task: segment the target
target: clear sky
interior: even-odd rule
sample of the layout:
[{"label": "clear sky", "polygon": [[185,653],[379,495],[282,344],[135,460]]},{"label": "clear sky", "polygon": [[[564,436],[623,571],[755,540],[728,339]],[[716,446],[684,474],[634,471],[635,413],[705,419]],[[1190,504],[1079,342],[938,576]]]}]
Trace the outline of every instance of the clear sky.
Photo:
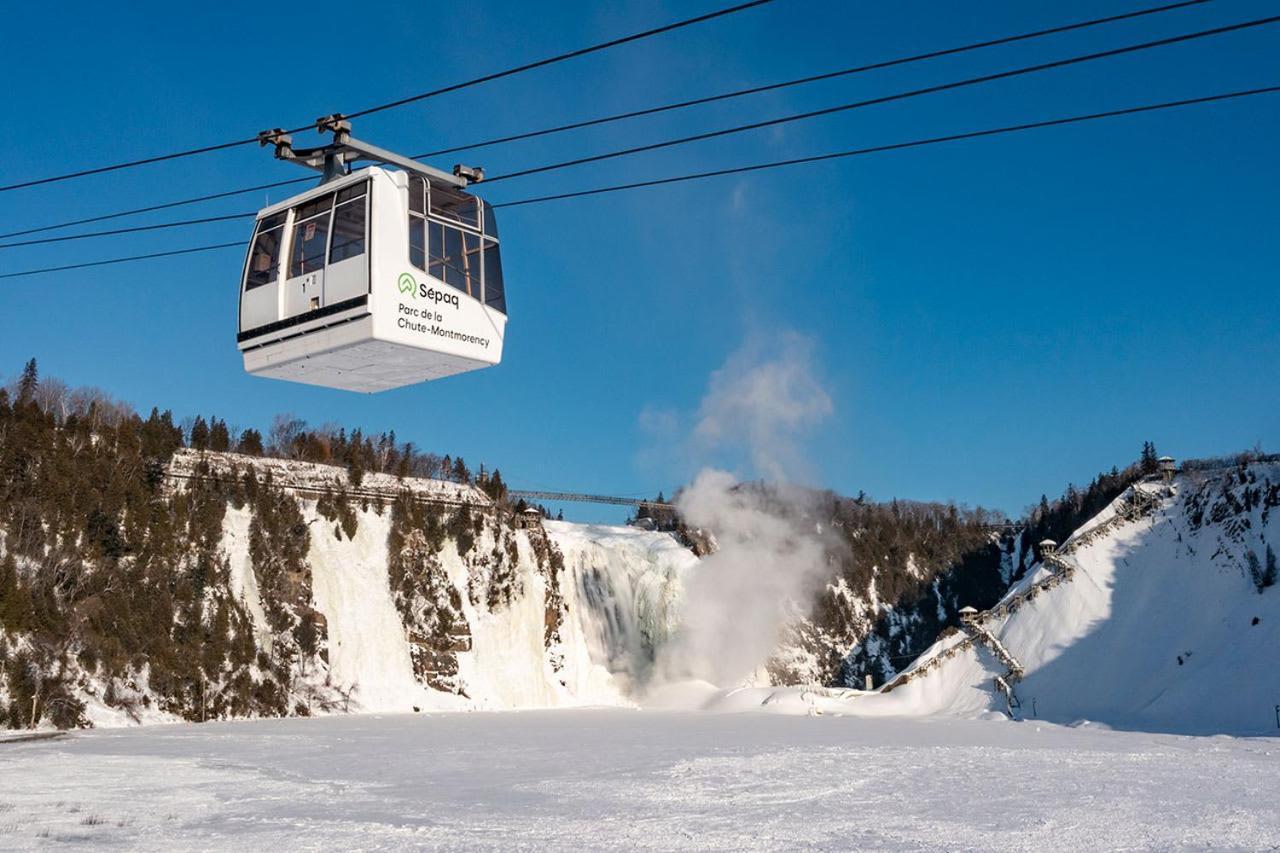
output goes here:
[{"label": "clear sky", "polygon": [[[95,384],[147,411],[153,405],[265,427],[276,412],[395,432],[423,447],[498,466],[512,485],[627,494],[672,490],[698,461],[654,443],[652,413],[691,418],[717,368],[748,339],[793,332],[810,339],[833,410],[806,448],[821,486],[883,498],[950,499],[1012,511],[1134,457],[1146,438],[1179,458],[1280,445],[1280,161],[1280,95],[506,211],[501,221],[510,315],[504,363],[493,369],[368,397],[248,377],[234,343],[241,250],[0,281],[0,373],[14,374],[28,356],[72,384]],[[0,183],[235,138],[411,94],[727,5],[727,0],[533,3],[485,0],[464,4],[371,3],[19,4],[5,11],[6,99],[0,130]],[[762,8],[357,121],[357,135],[406,154],[1153,5],[1116,0],[1063,3],[883,3],[782,0]],[[480,193],[496,201],[1279,83],[1280,25],[493,185]],[[1274,2],[1222,1],[1077,33],[444,158],[482,165],[492,174],[1273,14]],[[302,174],[260,149],[243,149],[0,195],[0,232]],[[245,221],[0,252],[0,272],[248,238]],[[285,197],[277,191],[118,222],[122,225],[252,210]],[[615,512],[582,508],[576,516],[614,518]]]}]

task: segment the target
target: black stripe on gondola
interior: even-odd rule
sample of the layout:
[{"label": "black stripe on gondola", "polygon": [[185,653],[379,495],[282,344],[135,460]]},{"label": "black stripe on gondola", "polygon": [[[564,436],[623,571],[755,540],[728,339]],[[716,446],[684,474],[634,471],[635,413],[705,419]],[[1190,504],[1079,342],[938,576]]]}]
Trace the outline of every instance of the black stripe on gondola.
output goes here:
[{"label": "black stripe on gondola", "polygon": [[287,329],[301,324],[331,316],[352,309],[367,306],[368,298],[367,294],[330,305],[326,306],[298,315],[240,332],[237,336],[237,344],[253,338]]}]

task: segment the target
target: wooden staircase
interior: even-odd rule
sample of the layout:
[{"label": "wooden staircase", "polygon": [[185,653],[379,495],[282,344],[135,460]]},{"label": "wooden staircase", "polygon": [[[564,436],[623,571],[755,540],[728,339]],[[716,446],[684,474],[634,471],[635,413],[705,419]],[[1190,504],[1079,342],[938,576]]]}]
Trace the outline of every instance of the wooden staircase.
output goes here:
[{"label": "wooden staircase", "polygon": [[[1154,487],[1149,483],[1139,483],[1130,487],[1118,500],[1115,513],[1103,522],[1074,534],[1068,541],[1060,546],[1046,540],[1043,545],[1052,546],[1041,551],[1041,565],[1049,570],[1048,574],[1017,593],[1008,597],[987,611],[963,613],[961,617],[963,638],[947,647],[917,668],[902,673],[882,686],[880,692],[888,692],[938,669],[943,663],[980,643],[988,647],[1007,670],[993,679],[996,690],[1005,696],[1011,714],[1022,706],[1013,688],[1025,675],[1024,667],[985,625],[989,620],[1006,618],[1038,595],[1073,579],[1078,566],[1072,555],[1079,549],[1123,525],[1136,522],[1155,513],[1164,499],[1172,495],[1172,490],[1165,486]],[[939,636],[939,641],[955,634],[955,629],[949,629]]]}]

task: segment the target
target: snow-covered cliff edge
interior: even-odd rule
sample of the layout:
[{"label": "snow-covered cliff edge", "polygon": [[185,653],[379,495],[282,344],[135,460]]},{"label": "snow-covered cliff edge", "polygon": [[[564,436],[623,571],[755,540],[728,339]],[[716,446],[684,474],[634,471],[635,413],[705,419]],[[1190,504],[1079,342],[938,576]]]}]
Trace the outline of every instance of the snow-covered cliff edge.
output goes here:
[{"label": "snow-covered cliff edge", "polygon": [[[996,606],[975,616],[972,628],[948,631],[883,692],[790,689],[715,697],[713,707],[884,715],[985,715],[993,713],[1069,724],[1086,721],[1127,729],[1189,733],[1275,733],[1280,702],[1280,591],[1276,555],[1280,544],[1280,463],[1255,462],[1230,468],[1182,473],[1168,486],[1147,482],[1124,494],[1016,582]],[[1011,699],[998,680],[1004,678],[1014,694]]]}]

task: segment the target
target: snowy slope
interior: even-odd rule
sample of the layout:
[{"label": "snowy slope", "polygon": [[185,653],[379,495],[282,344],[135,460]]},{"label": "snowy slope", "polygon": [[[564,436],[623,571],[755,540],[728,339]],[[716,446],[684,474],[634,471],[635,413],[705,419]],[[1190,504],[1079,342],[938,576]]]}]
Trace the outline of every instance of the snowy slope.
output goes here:
[{"label": "snowy slope", "polygon": [[259,720],[78,733],[51,740],[0,744],[0,770],[8,780],[0,813],[0,849],[235,850],[911,850],[1264,850],[1280,846],[1280,808],[1274,795],[1278,739],[1205,738],[959,720],[782,719],[764,715],[633,713],[612,710]]},{"label": "snowy slope", "polygon": [[[1029,599],[1010,615],[987,618],[983,624],[1026,668],[1025,678],[1014,688],[1022,706],[1015,714],[1061,722],[1089,719],[1124,728],[1195,733],[1259,733],[1276,731],[1276,704],[1280,702],[1280,585],[1259,590],[1249,569],[1254,558],[1265,567],[1266,544],[1280,542],[1280,466],[1257,464],[1245,470],[1181,476],[1153,515],[1120,524],[1097,538],[1085,536],[1064,548],[1076,569],[1072,578]],[[961,634],[940,641],[912,667],[919,669],[957,643],[968,648],[887,694],[859,697],[848,704],[855,713],[953,713],[972,715],[1008,707],[993,686],[993,678],[1007,671],[984,644],[965,644]],[[1012,598],[1043,577],[1049,570],[1041,565],[1010,592]],[[1111,508],[1085,526],[1086,531],[1106,521],[1115,509]]]}]

